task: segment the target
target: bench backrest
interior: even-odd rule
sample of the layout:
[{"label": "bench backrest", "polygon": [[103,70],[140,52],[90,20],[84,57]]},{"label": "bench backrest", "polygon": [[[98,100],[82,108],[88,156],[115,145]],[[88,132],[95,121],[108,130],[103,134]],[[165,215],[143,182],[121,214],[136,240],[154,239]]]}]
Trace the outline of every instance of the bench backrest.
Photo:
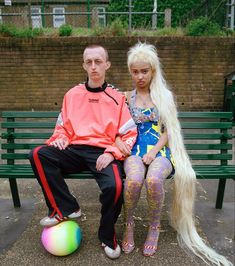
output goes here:
[{"label": "bench backrest", "polygon": [[[208,160],[202,164],[218,164],[226,165],[232,158],[232,145],[228,140],[232,138],[231,132],[232,126],[232,112],[180,112],[179,116],[184,137],[185,145],[193,164],[201,164],[201,160]],[[41,111],[4,111],[2,114],[1,133],[2,141],[1,146],[2,150],[1,159],[6,160],[8,164],[17,164],[26,163],[29,151],[33,148],[41,144],[51,136],[59,113],[52,111],[47,112]]]}]

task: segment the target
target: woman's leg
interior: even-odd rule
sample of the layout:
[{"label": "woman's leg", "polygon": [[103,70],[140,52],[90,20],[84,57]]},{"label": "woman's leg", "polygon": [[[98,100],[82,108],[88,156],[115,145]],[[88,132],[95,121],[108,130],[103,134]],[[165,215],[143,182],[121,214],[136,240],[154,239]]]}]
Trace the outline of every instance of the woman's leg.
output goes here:
[{"label": "woman's leg", "polygon": [[134,248],[134,239],[133,235],[134,231],[134,226],[133,213],[139,199],[144,180],[145,172],[145,167],[142,161],[141,157],[135,156],[131,156],[126,159],[124,163],[124,167],[126,178],[124,185],[124,212],[126,224],[124,234],[122,245],[122,248],[125,253],[130,253]]},{"label": "woman's leg", "polygon": [[161,212],[163,205],[165,193],[164,190],[164,180],[171,174],[172,170],[172,164],[167,158],[163,157],[157,157],[150,165],[146,177],[147,200],[149,207],[149,228],[147,238],[145,242],[144,247],[143,254],[146,256],[152,256],[156,252],[159,234],[160,226],[160,220]]}]

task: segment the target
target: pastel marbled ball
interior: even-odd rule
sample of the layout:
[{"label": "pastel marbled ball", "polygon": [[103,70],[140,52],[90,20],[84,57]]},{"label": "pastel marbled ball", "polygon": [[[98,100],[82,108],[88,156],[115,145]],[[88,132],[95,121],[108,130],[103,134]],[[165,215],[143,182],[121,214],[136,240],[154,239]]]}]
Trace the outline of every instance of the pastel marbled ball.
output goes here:
[{"label": "pastel marbled ball", "polygon": [[41,239],[43,245],[46,250],[50,253],[56,256],[65,256],[70,254],[77,250],[81,242],[82,237],[81,230],[77,222],[69,220],[70,221],[64,221],[54,226],[50,227],[45,227],[42,232]]}]

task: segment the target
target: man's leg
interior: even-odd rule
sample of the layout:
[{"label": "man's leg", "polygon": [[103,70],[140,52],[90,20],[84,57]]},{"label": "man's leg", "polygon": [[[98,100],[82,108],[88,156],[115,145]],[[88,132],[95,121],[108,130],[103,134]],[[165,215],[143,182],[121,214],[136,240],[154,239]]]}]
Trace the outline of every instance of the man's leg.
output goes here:
[{"label": "man's leg", "polygon": [[121,211],[123,200],[123,196],[122,192],[123,188],[121,173],[120,163],[114,161],[99,173],[96,173],[96,180],[102,192],[100,196],[100,201],[102,205],[101,212],[101,217],[99,231],[99,239],[105,244],[111,248],[115,249],[117,245],[115,230],[115,224]]},{"label": "man's leg", "polygon": [[67,185],[64,179],[63,174],[71,172],[75,172],[79,170],[79,165],[81,165],[81,159],[68,148],[64,150],[60,150],[56,148],[49,146],[40,146],[31,151],[29,158],[36,177],[37,177],[38,181],[41,186],[49,211],[49,216],[52,217],[56,214],[58,214],[60,218],[65,217],[74,212],[80,209],[80,208],[74,196],[70,193]]},{"label": "man's leg", "polygon": [[121,163],[117,161],[114,161],[107,166],[106,168],[99,171],[96,170],[96,163],[97,159],[104,151],[104,149],[94,147],[84,146],[83,148],[82,157],[85,158],[87,167],[92,171],[101,190],[100,201],[102,205],[101,212],[101,217],[99,230],[98,234],[100,241],[112,249],[115,249],[117,246],[115,231],[115,224],[121,211],[123,200],[122,191],[123,183],[121,175]]}]

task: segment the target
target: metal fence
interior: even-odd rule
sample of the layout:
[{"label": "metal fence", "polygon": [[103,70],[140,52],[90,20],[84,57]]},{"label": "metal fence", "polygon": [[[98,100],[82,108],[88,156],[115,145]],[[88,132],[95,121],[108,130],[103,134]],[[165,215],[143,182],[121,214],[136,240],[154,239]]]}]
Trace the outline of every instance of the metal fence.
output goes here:
[{"label": "metal fence", "polygon": [[91,28],[97,26],[106,26],[112,23],[117,18],[121,16],[125,18],[128,23],[129,30],[136,27],[135,23],[133,21],[133,17],[139,16],[140,17],[145,18],[142,27],[156,29],[157,25],[158,19],[164,17],[164,26],[169,27],[171,26],[171,9],[167,9],[163,12],[158,12],[155,10],[151,12],[134,12],[131,4],[129,7],[127,12],[107,12],[109,0],[105,5],[105,1],[79,1],[75,1],[69,0],[65,1],[53,0],[49,1],[39,0],[27,0],[9,1],[12,5],[4,5],[8,0],[0,1],[0,23],[11,24],[24,27],[29,26],[33,28],[39,28],[44,27],[53,28],[57,28],[64,24],[69,24],[74,27],[82,27]]}]

